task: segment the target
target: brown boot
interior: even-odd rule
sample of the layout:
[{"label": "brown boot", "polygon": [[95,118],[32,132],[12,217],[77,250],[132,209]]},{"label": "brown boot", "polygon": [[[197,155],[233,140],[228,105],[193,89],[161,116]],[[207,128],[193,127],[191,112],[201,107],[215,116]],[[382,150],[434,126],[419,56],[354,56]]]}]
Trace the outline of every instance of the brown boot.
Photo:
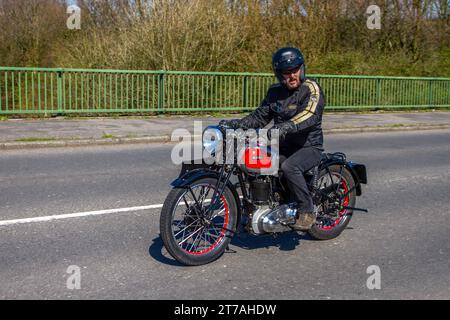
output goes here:
[{"label": "brown boot", "polygon": [[310,229],[316,221],[316,217],[314,213],[310,212],[303,212],[305,213],[300,212],[297,219],[295,224],[290,226],[295,230],[300,231],[306,231]]}]

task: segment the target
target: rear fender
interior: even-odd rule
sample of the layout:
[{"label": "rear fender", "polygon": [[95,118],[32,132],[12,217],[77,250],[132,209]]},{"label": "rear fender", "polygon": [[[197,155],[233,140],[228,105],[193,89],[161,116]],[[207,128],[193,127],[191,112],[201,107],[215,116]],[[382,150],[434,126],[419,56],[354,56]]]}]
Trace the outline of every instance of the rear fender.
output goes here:
[{"label": "rear fender", "polygon": [[352,162],[353,161],[345,161],[333,159],[330,160],[325,162],[321,165],[321,169],[331,165],[338,165],[343,166],[347,169],[348,169],[352,176],[355,182],[356,194],[357,196],[361,196],[362,194],[361,184],[367,184],[367,174],[365,165],[360,164]]}]

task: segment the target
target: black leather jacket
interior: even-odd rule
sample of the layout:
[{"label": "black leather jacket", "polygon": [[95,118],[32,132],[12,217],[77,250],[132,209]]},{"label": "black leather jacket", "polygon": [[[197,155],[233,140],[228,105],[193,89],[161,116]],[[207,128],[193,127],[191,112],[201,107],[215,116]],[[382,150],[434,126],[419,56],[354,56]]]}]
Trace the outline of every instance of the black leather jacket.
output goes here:
[{"label": "black leather jacket", "polygon": [[323,151],[323,133],[321,125],[322,121],[322,115],[325,105],[325,97],[319,85],[314,80],[306,79],[298,89],[291,91],[279,84],[270,87],[265,98],[259,107],[249,115],[239,120],[238,121],[238,126],[245,129],[252,128],[263,128],[269,124],[272,119],[274,120],[274,128],[280,129],[280,149],[288,148],[297,150],[303,147],[311,146],[319,149]]}]

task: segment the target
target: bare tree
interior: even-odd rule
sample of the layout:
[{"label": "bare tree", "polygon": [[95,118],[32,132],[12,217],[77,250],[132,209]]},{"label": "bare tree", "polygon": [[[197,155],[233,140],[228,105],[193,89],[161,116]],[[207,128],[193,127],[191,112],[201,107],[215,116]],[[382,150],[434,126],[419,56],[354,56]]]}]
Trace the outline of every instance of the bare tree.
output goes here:
[{"label": "bare tree", "polygon": [[37,66],[52,66],[55,52],[52,51],[52,43],[62,36],[65,26],[65,7],[62,1],[48,0],[0,0],[0,7],[0,41],[1,45],[0,50],[0,65],[7,65],[20,66],[24,65]]},{"label": "bare tree", "polygon": [[[308,61],[308,70],[314,72],[382,74],[448,75],[450,44],[450,24],[448,0],[77,0],[82,10],[82,30],[70,31],[64,26],[67,18],[65,0],[0,0],[0,65],[48,66],[127,69],[205,70],[239,71],[270,71],[271,52],[282,46],[289,45],[301,47]],[[366,10],[371,4],[377,4],[381,9],[381,30],[369,30],[366,25],[368,17]]]}]

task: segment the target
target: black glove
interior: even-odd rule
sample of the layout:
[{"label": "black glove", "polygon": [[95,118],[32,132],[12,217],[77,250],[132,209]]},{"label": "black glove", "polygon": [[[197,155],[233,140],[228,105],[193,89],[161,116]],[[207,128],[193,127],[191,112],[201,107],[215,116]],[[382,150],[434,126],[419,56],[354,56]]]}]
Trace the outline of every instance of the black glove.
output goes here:
[{"label": "black glove", "polygon": [[268,130],[267,135],[269,140],[271,140],[273,133],[273,131],[278,130],[279,130],[279,139],[280,141],[283,140],[288,133],[295,131],[296,127],[296,125],[291,121],[287,121],[275,125]]},{"label": "black glove", "polygon": [[219,126],[226,128],[236,129],[240,128],[240,119],[233,119],[229,120],[222,120],[219,122]]}]

